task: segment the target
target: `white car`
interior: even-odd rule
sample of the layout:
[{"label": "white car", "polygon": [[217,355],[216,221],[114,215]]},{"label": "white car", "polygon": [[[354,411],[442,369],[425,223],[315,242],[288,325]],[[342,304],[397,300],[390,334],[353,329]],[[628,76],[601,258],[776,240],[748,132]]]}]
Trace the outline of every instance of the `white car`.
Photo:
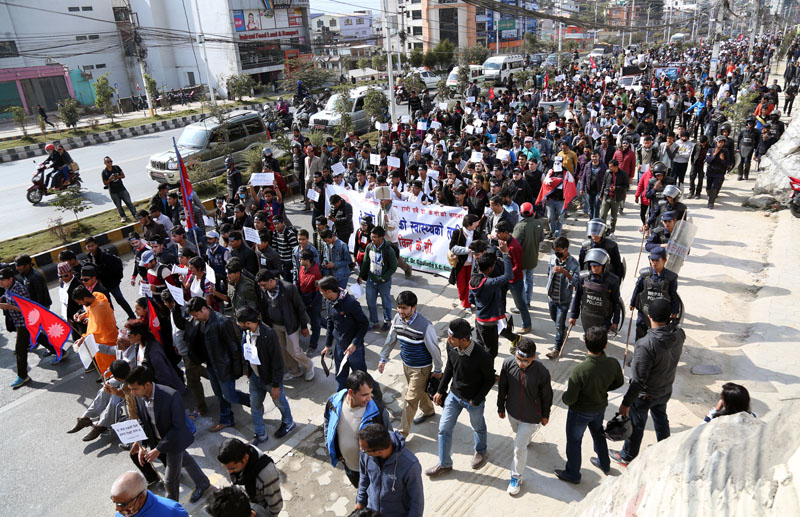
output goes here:
[{"label": "white car", "polygon": [[[341,122],[341,116],[335,109],[337,101],[341,94],[337,93],[330,97],[322,110],[312,115],[309,119],[308,125],[310,129],[326,132],[334,132],[339,130],[338,126]],[[364,86],[353,89],[350,93],[352,104],[350,115],[353,125],[354,130],[358,133],[363,133],[369,130],[370,121],[370,117],[364,109],[364,102],[367,92],[374,87],[367,86]]]},{"label": "white car", "polygon": [[624,76],[619,79],[618,84],[619,86],[624,88],[625,90],[632,91],[637,95],[641,92],[642,88],[642,84],[643,78],[641,75],[631,75],[627,76]]},{"label": "white car", "polygon": [[429,90],[432,89],[436,89],[441,77],[427,70],[423,69],[412,69],[411,73],[418,73],[425,85],[425,88]]}]

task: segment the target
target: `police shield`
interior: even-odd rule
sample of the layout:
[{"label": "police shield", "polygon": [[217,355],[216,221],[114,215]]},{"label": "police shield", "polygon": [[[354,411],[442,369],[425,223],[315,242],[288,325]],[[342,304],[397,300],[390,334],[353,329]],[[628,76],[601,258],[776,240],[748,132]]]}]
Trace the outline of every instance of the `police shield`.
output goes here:
[{"label": "police shield", "polygon": [[735,160],[733,166],[731,170],[738,170],[739,167],[742,161],[742,157],[740,152],[736,152],[734,155]]},{"label": "police shield", "polygon": [[687,220],[679,220],[676,224],[666,248],[667,256],[666,268],[678,275],[685,260],[689,253],[691,245],[697,232],[697,226]]}]

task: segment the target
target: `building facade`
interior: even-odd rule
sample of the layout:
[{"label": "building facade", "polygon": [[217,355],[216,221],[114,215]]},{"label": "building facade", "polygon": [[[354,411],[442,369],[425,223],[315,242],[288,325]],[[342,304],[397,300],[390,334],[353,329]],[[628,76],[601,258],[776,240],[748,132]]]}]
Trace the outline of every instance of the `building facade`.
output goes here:
[{"label": "building facade", "polygon": [[311,13],[310,17],[311,23],[311,31],[314,43],[335,43],[355,40],[366,43],[374,43],[375,35],[373,17],[371,11],[359,11],[349,14],[333,14]]}]

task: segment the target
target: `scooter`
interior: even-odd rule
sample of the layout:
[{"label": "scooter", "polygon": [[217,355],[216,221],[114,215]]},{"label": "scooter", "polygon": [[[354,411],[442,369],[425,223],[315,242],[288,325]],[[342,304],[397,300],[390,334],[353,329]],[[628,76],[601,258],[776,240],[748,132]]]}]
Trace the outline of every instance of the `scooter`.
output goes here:
[{"label": "scooter", "polygon": [[793,192],[790,197],[789,203],[789,207],[791,212],[793,216],[800,218],[800,178],[789,177],[790,182],[790,186]]},{"label": "scooter", "polygon": [[395,98],[397,103],[406,102],[408,101],[408,93],[403,85],[396,85],[394,88],[395,94]]},{"label": "scooter", "polygon": [[60,171],[54,172],[51,178],[51,186],[48,190],[45,181],[47,166],[43,163],[39,163],[36,171],[32,177],[32,185],[28,188],[26,197],[29,202],[34,205],[38,204],[45,195],[50,195],[76,185],[80,187],[82,183],[79,170],[70,170],[69,174],[69,178],[66,184],[63,183],[63,177]]},{"label": "scooter", "polygon": [[319,111],[318,105],[313,101],[307,105],[305,103],[295,111],[291,126],[292,130],[301,130],[308,128],[308,124],[311,116]]}]

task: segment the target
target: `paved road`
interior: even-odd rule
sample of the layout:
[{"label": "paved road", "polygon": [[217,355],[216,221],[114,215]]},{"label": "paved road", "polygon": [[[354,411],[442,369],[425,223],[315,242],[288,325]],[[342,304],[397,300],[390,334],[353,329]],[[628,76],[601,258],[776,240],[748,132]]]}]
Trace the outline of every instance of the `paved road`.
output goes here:
[{"label": "paved road", "polygon": [[[81,215],[88,215],[115,208],[107,192],[103,189],[101,174],[104,156],[109,155],[126,173],[125,184],[133,200],[143,199],[152,195],[155,191],[155,184],[146,173],[145,167],[151,154],[168,149],[172,144],[172,138],[180,135],[182,128],[90,146],[69,151],[72,158],[80,164],[84,187],[88,192],[84,195],[91,203],[91,209]],[[56,197],[48,196],[37,206],[31,205],[26,198],[26,192],[30,184],[30,178],[36,170],[32,160],[19,161],[0,164],[0,195],[4,200],[4,223],[0,229],[0,240],[29,233],[47,227],[48,219],[61,216],[66,220],[72,219],[72,214],[62,214],[50,204]]]}]

